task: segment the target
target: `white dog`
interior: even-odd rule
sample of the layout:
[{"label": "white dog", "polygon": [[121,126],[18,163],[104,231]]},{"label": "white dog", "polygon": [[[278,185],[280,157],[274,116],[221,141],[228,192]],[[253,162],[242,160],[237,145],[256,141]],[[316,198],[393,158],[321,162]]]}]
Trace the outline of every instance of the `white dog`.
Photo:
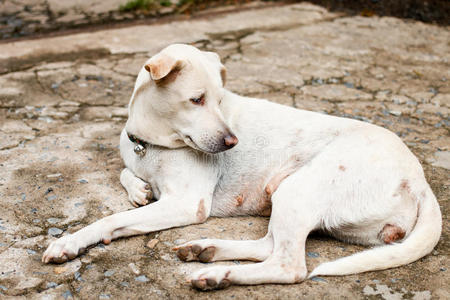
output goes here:
[{"label": "white dog", "polygon": [[[176,44],[168,47],[147,61],[139,73],[129,105],[129,118],[121,135],[120,148],[126,167],[122,172],[120,179],[134,205],[146,205],[150,194],[159,200],[152,204],[106,217],[78,231],[52,242],[43,255],[43,262],[63,262],[80,254],[89,246],[102,241],[107,244],[113,239],[192,224],[205,222],[209,216],[271,215],[267,236],[259,240],[242,241],[206,239],[189,242],[176,248],[178,257],[185,261],[254,260],[260,263],[242,265],[208,267],[190,275],[191,284],[198,289],[206,290],[226,287],[232,284],[295,283],[316,275],[342,275],[395,267],[410,263],[429,253],[439,240],[442,222],[439,206],[425,178],[421,166],[415,157],[396,135],[387,130],[367,123],[300,110],[266,101],[242,97],[224,89],[225,69],[216,53],[201,51],[192,46]],[[322,230],[341,240],[366,245],[382,245],[372,249],[320,265],[307,276],[305,261],[305,240],[312,230]]]}]

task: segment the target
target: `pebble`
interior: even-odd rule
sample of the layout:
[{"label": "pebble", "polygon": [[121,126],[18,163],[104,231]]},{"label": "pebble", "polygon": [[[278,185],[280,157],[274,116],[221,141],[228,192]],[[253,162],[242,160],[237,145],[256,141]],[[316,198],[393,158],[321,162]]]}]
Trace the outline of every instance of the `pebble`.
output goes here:
[{"label": "pebble", "polygon": [[40,219],[34,219],[31,221],[35,224],[36,224],[40,223]]},{"label": "pebble", "polygon": [[104,271],[104,276],[106,277],[110,277],[116,272],[113,270],[109,270],[105,272]]},{"label": "pebble", "polygon": [[344,85],[345,86],[349,88],[354,88],[354,84],[349,82],[345,82]]},{"label": "pebble", "polygon": [[150,280],[144,275],[139,276],[135,277],[135,280],[139,282],[147,282]]},{"label": "pebble", "polygon": [[55,274],[59,274],[63,273],[68,269],[64,266],[60,266],[62,267],[56,267],[54,268],[54,272]]},{"label": "pebble", "polygon": [[48,288],[56,288],[54,287],[58,286],[58,284],[54,282],[48,282],[46,286]]},{"label": "pebble", "polygon": [[102,81],[104,80],[103,76],[97,75],[87,75],[86,74],[85,79],[88,80]]},{"label": "pebble", "polygon": [[441,272],[448,270],[444,267],[442,267],[441,266],[440,271],[443,271]]},{"label": "pebble", "polygon": [[100,294],[99,297],[99,299],[110,299],[111,295],[109,294]]},{"label": "pebble", "polygon": [[27,253],[30,255],[35,255],[36,253],[36,251],[30,249],[26,249]]},{"label": "pebble", "polygon": [[81,274],[80,272],[76,271],[74,274],[74,279],[78,281],[82,281]]},{"label": "pebble", "polygon": [[128,265],[132,271],[135,275],[139,275],[140,274],[140,270],[139,269],[134,263],[131,263]]},{"label": "pebble", "polygon": [[5,287],[6,286],[0,285],[0,289],[4,291],[5,291],[9,289]]},{"label": "pebble", "polygon": [[120,285],[125,287],[129,287],[129,283],[125,282],[121,282]]},{"label": "pebble", "polygon": [[53,174],[49,174],[45,177],[50,178],[56,178],[62,176],[62,174],[60,173],[57,173]]},{"label": "pebble", "polygon": [[56,195],[51,195],[47,197],[48,202],[49,201],[52,201],[58,198],[57,197]]},{"label": "pebble", "polygon": [[148,248],[153,249],[159,242],[159,240],[157,239],[152,239],[146,244],[146,248],[147,246]]},{"label": "pebble", "polygon": [[389,111],[390,114],[396,116],[401,116],[402,113],[399,111]]},{"label": "pebble", "polygon": [[47,189],[45,193],[45,195],[50,194],[48,193],[53,192],[53,187],[52,189],[51,187]]},{"label": "pebble", "polygon": [[325,82],[321,79],[320,78],[316,79],[312,79],[312,83],[314,84],[318,84],[321,85]]},{"label": "pebble", "polygon": [[68,291],[65,291],[62,295],[65,300],[67,300],[69,298],[73,298],[72,293],[71,294],[70,290],[66,290]]},{"label": "pebble", "polygon": [[324,278],[318,277],[314,277],[310,279],[313,281],[318,282],[327,282]]},{"label": "pebble", "polygon": [[307,252],[307,256],[312,258],[316,258],[320,256],[320,254],[316,252]]},{"label": "pebble", "polygon": [[174,241],[175,246],[176,245],[180,245],[186,243],[186,240],[182,239],[178,239]]},{"label": "pebble", "polygon": [[53,218],[49,218],[48,217],[47,222],[51,224],[55,224],[61,221],[59,220],[61,219],[55,218],[51,217]]},{"label": "pebble", "polygon": [[48,234],[53,235],[51,236],[56,236],[61,234],[64,232],[61,229],[53,227],[52,227],[48,229]]},{"label": "pebble", "polygon": [[79,179],[78,182],[81,183],[88,183],[88,180],[84,179]]},{"label": "pebble", "polygon": [[31,274],[36,275],[41,275],[39,276],[43,275],[47,275],[49,273],[47,272],[42,272],[36,271]]}]

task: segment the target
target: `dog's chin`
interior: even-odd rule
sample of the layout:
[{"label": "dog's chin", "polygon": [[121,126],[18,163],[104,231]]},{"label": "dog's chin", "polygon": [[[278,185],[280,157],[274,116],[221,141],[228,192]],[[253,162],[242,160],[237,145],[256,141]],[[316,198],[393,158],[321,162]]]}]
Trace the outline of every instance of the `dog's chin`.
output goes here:
[{"label": "dog's chin", "polygon": [[230,148],[224,147],[201,147],[189,136],[187,136],[184,138],[183,139],[186,145],[194,149],[202,152],[208,154],[215,154],[223,152],[229,149]]}]

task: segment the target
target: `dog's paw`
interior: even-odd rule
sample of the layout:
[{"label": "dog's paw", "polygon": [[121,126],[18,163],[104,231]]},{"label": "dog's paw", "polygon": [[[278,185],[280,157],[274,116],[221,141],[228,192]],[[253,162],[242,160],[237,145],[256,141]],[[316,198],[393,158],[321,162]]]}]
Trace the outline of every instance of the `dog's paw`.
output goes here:
[{"label": "dog's paw", "polygon": [[58,239],[50,244],[44,253],[42,259],[42,263],[48,263],[52,262],[57,263],[62,263],[75,258],[77,256],[85,251],[85,247],[80,247],[80,243],[74,236],[69,234]]},{"label": "dog's paw", "polygon": [[231,271],[226,267],[212,267],[208,268],[202,269],[198,271],[191,275],[189,281],[193,287],[199,290],[205,291],[217,289],[223,289],[229,287],[232,283],[229,277]]},{"label": "dog's paw", "polygon": [[177,251],[177,255],[180,260],[185,261],[191,261],[212,262],[216,249],[214,246],[204,247],[198,244],[186,244],[179,247],[175,247],[173,250]]},{"label": "dog's paw", "polygon": [[133,206],[137,207],[147,205],[151,199],[152,199],[153,195],[150,184],[143,181],[137,178],[136,177],[137,180],[132,184],[127,187],[128,196],[130,201]]}]

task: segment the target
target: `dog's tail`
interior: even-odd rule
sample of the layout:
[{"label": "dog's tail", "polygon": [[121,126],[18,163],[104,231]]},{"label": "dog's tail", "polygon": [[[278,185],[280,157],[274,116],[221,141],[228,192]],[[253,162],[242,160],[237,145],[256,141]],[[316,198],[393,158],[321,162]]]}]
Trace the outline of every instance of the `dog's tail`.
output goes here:
[{"label": "dog's tail", "polygon": [[324,263],[315,268],[309,275],[308,279],[318,275],[344,275],[353,274],[396,267],[410,263],[430,253],[439,240],[441,233],[442,222],[440,209],[437,201],[430,188],[428,187],[427,196],[419,200],[418,218],[414,228],[406,239],[400,243],[385,245],[368,250],[346,257],[341,258],[334,261]]}]

